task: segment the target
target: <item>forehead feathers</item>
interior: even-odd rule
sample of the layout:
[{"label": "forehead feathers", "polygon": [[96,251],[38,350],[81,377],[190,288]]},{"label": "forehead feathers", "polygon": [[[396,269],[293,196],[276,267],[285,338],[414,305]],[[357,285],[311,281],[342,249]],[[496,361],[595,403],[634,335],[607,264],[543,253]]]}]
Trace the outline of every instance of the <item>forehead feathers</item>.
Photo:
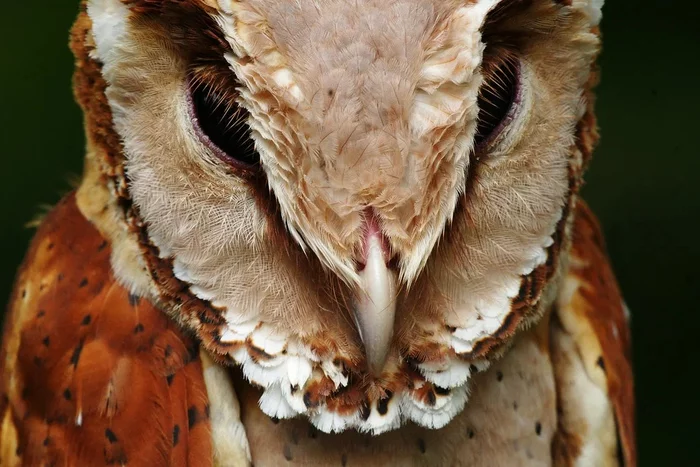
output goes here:
[{"label": "forehead feathers", "polygon": [[218,20],[234,52],[226,57],[241,83],[241,104],[251,113],[249,122],[271,186],[292,236],[301,244],[310,247],[325,265],[350,282],[355,281],[354,256],[360,247],[364,210],[373,207],[400,262],[402,278],[409,282],[418,275],[453,210],[464,176],[477,111],[476,100],[481,77],[477,72],[483,50],[479,29],[494,0],[467,3],[406,0],[393,2],[329,0],[322,2],[275,2],[268,0],[220,3]]}]

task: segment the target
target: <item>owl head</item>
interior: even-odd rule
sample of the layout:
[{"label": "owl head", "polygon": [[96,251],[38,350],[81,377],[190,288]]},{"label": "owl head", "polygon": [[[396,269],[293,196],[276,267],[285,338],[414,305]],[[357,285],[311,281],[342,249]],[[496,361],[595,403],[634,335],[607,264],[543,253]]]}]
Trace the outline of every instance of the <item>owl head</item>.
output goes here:
[{"label": "owl head", "polygon": [[602,0],[315,0],[292,2],[273,0],[87,0],[73,32],[72,46],[77,58],[76,93],[86,115],[88,150],[80,206],[111,241],[114,274],[136,294],[147,297],[202,341],[202,346],[223,364],[237,365],[249,382],[264,388],[260,408],[271,417],[286,418],[304,414],[323,432],[352,428],[379,434],[409,420],[432,429],[442,427],[465,407],[471,376],[501,356],[516,333],[538,319],[551,306],[568,243],[568,222],[583,168],[596,137],[591,103],[592,66],[599,47],[598,30]]}]

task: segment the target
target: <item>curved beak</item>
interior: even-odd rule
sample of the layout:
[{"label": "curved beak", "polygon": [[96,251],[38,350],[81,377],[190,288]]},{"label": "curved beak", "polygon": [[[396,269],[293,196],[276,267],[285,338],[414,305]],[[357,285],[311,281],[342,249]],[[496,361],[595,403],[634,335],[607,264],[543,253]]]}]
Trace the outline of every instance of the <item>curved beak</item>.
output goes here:
[{"label": "curved beak", "polygon": [[354,318],[365,349],[367,361],[371,374],[376,377],[380,376],[384,368],[387,356],[393,337],[397,289],[397,273],[388,267],[388,249],[383,237],[374,223],[370,221],[365,238],[364,251],[364,267],[359,272],[361,290],[358,291],[354,305]]}]

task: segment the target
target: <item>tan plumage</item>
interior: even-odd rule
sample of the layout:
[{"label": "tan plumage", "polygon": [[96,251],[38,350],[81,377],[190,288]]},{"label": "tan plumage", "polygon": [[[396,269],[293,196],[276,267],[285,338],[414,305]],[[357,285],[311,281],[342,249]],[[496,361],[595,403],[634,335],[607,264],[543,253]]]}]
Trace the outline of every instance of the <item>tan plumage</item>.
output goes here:
[{"label": "tan plumage", "polygon": [[[107,463],[225,465],[331,464],[522,465],[617,465],[619,448],[626,465],[635,465],[632,385],[623,305],[608,266],[596,222],[577,196],[582,174],[597,138],[592,102],[600,4],[596,1],[444,0],[274,2],[270,0],[88,0],[73,30],[72,45],[77,60],[76,95],[85,112],[88,147],[82,186],[56,208],[41,228],[20,276],[5,335],[2,453],[4,462]],[[63,315],[44,325],[32,318],[41,309],[42,289],[27,302],[17,296],[26,285],[48,281]],[[108,286],[89,294],[53,277],[45,258]],[[80,322],[92,299],[106,303],[96,313],[110,326],[85,328]],[[44,336],[61,343],[55,362],[43,367]],[[81,389],[73,406],[60,396],[70,383]],[[43,446],[36,434],[46,429],[62,434]],[[147,445],[125,431],[152,430]],[[54,253],[42,253],[43,244],[57,234]],[[75,250],[68,239],[85,237],[85,249]],[[42,395],[22,399],[27,382]],[[133,308],[146,313],[134,324]],[[152,339],[139,340],[152,327]]]}]

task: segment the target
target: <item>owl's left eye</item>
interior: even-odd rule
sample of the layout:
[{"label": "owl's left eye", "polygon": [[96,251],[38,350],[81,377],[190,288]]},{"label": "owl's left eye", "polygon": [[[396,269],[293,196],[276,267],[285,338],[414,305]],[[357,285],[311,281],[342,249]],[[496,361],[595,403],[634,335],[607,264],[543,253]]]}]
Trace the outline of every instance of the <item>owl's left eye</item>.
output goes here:
[{"label": "owl's left eye", "polygon": [[233,96],[195,78],[191,78],[188,83],[190,115],[197,134],[202,142],[220,159],[237,169],[249,171],[259,167],[260,160],[250,135],[250,130],[246,121],[247,113],[235,101]]},{"label": "owl's left eye", "polygon": [[484,79],[478,97],[479,113],[475,141],[477,150],[486,146],[500,135],[513,117],[513,111],[519,97],[520,85],[520,63],[515,55],[502,51],[485,55],[482,70]]}]

